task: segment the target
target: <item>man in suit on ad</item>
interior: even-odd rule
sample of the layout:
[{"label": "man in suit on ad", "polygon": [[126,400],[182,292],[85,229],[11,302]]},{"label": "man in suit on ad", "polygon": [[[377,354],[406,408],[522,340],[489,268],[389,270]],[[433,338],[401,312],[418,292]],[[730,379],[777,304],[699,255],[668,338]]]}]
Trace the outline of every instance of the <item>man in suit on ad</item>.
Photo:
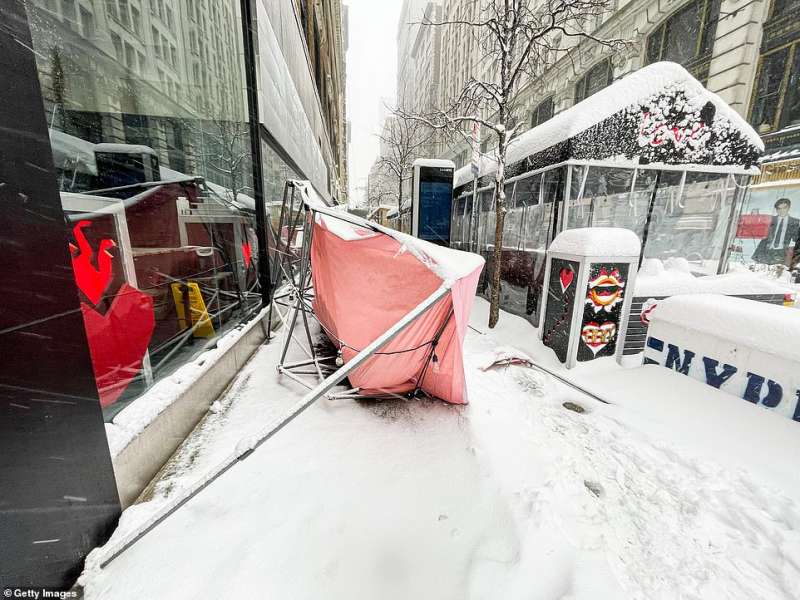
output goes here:
[{"label": "man in suit on ad", "polygon": [[789,198],[779,198],[775,204],[776,215],[772,217],[767,236],[761,240],[752,256],[753,261],[765,264],[780,264],[788,266],[792,258],[794,246],[797,242],[798,230],[800,226],[800,219],[789,215],[792,203]]}]

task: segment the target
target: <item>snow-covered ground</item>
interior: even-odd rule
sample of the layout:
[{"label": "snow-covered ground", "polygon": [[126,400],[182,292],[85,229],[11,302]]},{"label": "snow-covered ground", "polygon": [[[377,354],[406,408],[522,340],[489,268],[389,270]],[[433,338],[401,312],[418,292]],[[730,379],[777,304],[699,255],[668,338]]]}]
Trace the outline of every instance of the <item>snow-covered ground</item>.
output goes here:
[{"label": "snow-covered ground", "polygon": [[[466,366],[471,404],[462,407],[427,401],[358,402],[321,400],[101,571],[102,548],[91,556],[82,579],[87,599],[165,598],[386,599],[522,599],[709,598],[800,598],[800,425],[661,367],[622,370],[606,358],[568,373],[569,378],[613,403],[603,404],[546,374],[522,365],[480,370],[503,346],[522,350],[545,367],[566,375],[526,321],[504,313],[497,329],[486,331],[487,304],[477,299],[466,344]],[[276,380],[277,342],[262,348],[164,472],[149,501],[128,509],[110,545],[231,452],[238,442],[287,410],[303,392],[297,384]],[[583,414],[563,407],[565,401],[584,408]]]}]

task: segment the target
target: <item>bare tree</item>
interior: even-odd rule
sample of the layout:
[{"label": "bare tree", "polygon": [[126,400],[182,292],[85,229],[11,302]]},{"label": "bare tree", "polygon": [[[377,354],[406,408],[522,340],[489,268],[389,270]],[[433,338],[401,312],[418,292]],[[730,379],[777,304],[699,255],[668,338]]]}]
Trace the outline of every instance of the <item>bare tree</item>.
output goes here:
[{"label": "bare tree", "polygon": [[[196,135],[201,137],[201,151],[199,156],[206,172],[206,177],[230,190],[230,200],[235,203],[239,194],[244,192],[251,187],[248,176],[251,171],[250,132],[246,122],[228,120],[221,118],[213,118],[209,120],[201,121],[194,127]],[[218,181],[214,174],[220,176]]]},{"label": "bare tree", "polygon": [[430,27],[447,27],[453,35],[461,28],[476,40],[481,53],[481,62],[490,74],[483,79],[472,76],[448,104],[425,114],[416,114],[399,110],[400,122],[417,121],[434,130],[466,138],[466,132],[475,122],[493,135],[497,165],[495,176],[495,198],[496,216],[491,284],[489,327],[495,327],[499,317],[500,283],[504,221],[506,212],[505,181],[506,156],[509,142],[524,124],[515,119],[524,84],[535,81],[547,68],[581,41],[612,49],[621,49],[629,44],[621,39],[603,39],[593,34],[591,30],[599,16],[613,9],[613,0],[464,0],[472,6],[472,16],[463,19],[436,21],[424,19],[421,24]]},{"label": "bare tree", "polygon": [[395,179],[394,175],[386,172],[386,169],[381,167],[379,158],[368,176],[366,192],[367,205],[370,209],[379,207],[381,205],[393,204],[397,203],[397,197],[398,190],[395,184]]},{"label": "bare tree", "polygon": [[396,112],[393,116],[388,118],[379,137],[381,144],[381,153],[376,164],[378,168],[396,180],[398,208],[402,206],[403,200],[403,188],[406,181],[410,180],[413,174],[413,161],[423,155],[433,137],[434,129],[421,119],[413,118],[408,118]]}]

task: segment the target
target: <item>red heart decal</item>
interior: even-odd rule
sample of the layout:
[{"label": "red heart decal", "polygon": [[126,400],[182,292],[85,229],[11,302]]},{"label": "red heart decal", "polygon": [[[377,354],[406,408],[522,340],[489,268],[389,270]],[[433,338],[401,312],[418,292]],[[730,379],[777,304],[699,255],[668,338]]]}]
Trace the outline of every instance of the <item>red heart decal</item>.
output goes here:
[{"label": "red heart decal", "polygon": [[246,269],[250,267],[252,256],[252,248],[250,242],[242,242],[242,248],[243,258]]},{"label": "red heart decal", "polygon": [[87,334],[89,348],[101,403],[103,407],[113,404],[125,390],[134,378],[138,375],[155,326],[154,311],[154,303],[152,297],[125,283],[116,294],[107,313],[103,315],[81,301],[81,309]]},{"label": "red heart decal", "polygon": [[91,262],[93,251],[82,229],[92,226],[91,221],[83,220],[77,223],[73,229],[73,233],[78,245],[69,244],[76,283],[81,290],[92,303],[96,304],[100,301],[109,285],[113,276],[112,271],[112,256],[107,249],[117,246],[112,239],[101,239],[97,255],[97,269]]},{"label": "red heart decal", "polygon": [[573,281],[575,273],[571,268],[565,267],[561,269],[559,274],[562,291],[563,293],[569,288]]}]

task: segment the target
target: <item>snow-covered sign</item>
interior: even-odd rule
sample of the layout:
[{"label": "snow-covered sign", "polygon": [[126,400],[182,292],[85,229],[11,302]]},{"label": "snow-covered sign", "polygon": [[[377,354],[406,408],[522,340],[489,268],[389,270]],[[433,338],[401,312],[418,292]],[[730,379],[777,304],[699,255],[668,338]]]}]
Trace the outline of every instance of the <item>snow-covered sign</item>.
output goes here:
[{"label": "snow-covered sign", "polygon": [[694,294],[673,297],[660,301],[657,309],[651,314],[644,363],[661,365],[728,393],[772,410],[800,422],[800,348],[797,341],[800,337],[800,312],[787,308],[733,297],[711,294]]}]

